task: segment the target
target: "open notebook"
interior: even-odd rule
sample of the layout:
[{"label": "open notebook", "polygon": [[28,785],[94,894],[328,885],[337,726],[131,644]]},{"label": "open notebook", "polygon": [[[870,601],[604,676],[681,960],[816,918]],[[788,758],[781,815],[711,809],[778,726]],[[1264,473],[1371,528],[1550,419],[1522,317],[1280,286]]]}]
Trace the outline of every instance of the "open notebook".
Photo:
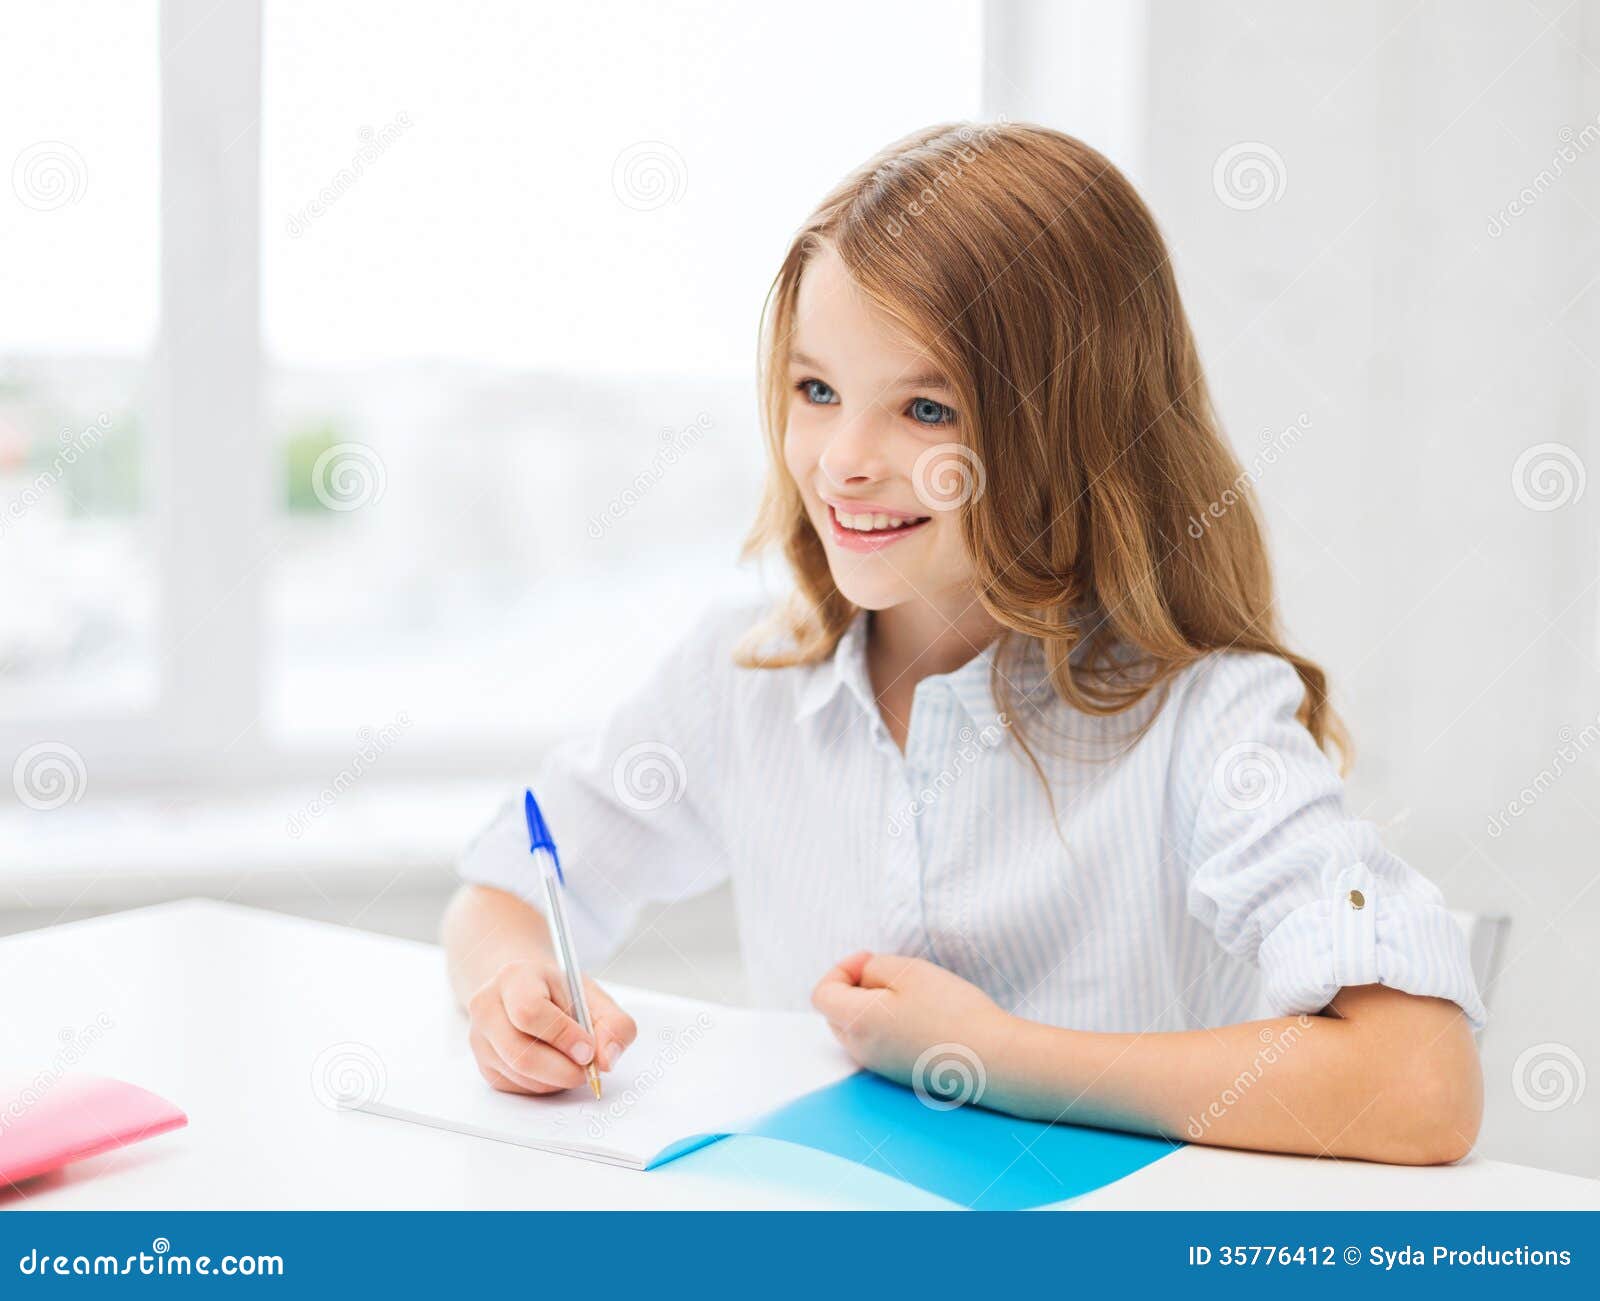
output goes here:
[{"label": "open notebook", "polygon": [[607,991],[637,1020],[639,1035],[611,1072],[602,1074],[603,1097],[597,1102],[586,1088],[540,1097],[503,1094],[490,1088],[479,1075],[466,1044],[466,1019],[458,1013],[422,1019],[401,1041],[372,1045],[383,1063],[382,1086],[344,1101],[353,1109],[516,1144],[638,1169],[655,1166],[731,1132],[807,1093],[851,1076],[856,1070],[818,1016],[810,1013],[754,1012],[613,985]]}]

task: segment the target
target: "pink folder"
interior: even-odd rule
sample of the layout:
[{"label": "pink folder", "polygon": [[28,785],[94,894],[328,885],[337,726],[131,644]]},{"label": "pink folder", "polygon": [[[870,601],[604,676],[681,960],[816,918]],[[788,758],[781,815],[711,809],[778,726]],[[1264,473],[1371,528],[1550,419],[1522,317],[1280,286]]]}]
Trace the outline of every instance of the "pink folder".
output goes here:
[{"label": "pink folder", "polygon": [[161,1097],[122,1081],[85,1075],[0,1093],[0,1184],[13,1183],[57,1169],[67,1163],[131,1144],[183,1126],[188,1122],[185,1113]]}]

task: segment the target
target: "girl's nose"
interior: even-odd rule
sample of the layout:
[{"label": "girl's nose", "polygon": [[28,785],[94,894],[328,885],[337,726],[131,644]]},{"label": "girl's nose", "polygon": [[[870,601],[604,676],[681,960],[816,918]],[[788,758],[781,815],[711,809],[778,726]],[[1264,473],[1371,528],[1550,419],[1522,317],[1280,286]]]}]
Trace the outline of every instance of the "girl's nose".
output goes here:
[{"label": "girl's nose", "polygon": [[843,422],[820,456],[819,465],[826,479],[835,486],[857,485],[887,477],[888,465],[884,438],[881,431],[876,429],[870,412]]}]

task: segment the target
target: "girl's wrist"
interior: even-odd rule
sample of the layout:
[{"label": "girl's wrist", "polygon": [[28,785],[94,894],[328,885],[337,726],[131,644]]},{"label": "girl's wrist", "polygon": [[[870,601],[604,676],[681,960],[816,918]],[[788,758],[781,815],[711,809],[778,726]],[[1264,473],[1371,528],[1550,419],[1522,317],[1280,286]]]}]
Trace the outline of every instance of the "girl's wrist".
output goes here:
[{"label": "girl's wrist", "polygon": [[986,1047],[978,1051],[986,1074],[986,1084],[982,1100],[987,1107],[1017,1115],[1030,1116],[1051,1109],[1046,1094],[1057,1091],[1054,1064],[1060,1057],[1058,1038],[1074,1033],[998,1010],[998,1018],[986,1037]]}]

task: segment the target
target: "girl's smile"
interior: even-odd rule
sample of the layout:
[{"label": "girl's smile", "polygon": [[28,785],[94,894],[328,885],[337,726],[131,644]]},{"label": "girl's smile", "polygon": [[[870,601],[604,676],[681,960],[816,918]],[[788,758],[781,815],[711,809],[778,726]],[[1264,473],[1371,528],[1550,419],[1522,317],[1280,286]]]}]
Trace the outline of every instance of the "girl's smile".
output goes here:
[{"label": "girl's smile", "polygon": [[927,515],[912,515],[892,507],[869,502],[857,502],[840,498],[822,497],[828,513],[832,542],[848,550],[859,552],[878,551],[908,537],[930,522]]}]

